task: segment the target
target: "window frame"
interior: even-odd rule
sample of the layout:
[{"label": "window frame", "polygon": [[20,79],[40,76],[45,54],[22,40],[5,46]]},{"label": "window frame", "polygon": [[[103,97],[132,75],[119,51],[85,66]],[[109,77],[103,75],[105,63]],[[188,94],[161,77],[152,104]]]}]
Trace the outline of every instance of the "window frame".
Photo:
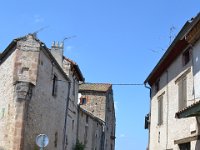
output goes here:
[{"label": "window frame", "polygon": [[178,84],[178,109],[179,111],[186,107],[187,107],[187,76],[184,76],[179,80],[177,86]]},{"label": "window frame", "polygon": [[185,66],[190,62],[191,58],[191,49],[189,48],[185,50],[182,55],[182,62],[183,66]]},{"label": "window frame", "polygon": [[155,93],[157,93],[160,89],[160,79],[158,79],[157,81],[156,79],[155,86]]},{"label": "window frame", "polygon": [[53,77],[52,81],[53,79],[52,92],[52,96],[56,97],[57,96],[58,82],[58,78],[56,74],[55,75],[54,73]]},{"label": "window frame", "polygon": [[87,98],[86,97],[82,97],[81,99],[80,97],[80,103],[81,105],[85,105],[87,102]]},{"label": "window frame", "polygon": [[157,122],[158,126],[162,125],[163,123],[163,111],[164,113],[163,108],[163,94],[161,95],[157,98],[158,102],[158,118]]}]

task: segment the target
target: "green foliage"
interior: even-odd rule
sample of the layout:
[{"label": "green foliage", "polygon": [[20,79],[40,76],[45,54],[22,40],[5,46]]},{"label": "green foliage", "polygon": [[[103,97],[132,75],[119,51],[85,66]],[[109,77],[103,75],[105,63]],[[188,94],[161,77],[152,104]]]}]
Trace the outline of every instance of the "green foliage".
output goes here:
[{"label": "green foliage", "polygon": [[74,150],[84,150],[85,149],[85,145],[78,141],[77,142],[75,146]]}]

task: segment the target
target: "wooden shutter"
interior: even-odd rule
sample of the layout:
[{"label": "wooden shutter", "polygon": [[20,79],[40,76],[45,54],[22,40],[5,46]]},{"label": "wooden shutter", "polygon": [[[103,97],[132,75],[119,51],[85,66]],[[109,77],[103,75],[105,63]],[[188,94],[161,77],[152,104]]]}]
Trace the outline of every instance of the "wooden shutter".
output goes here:
[{"label": "wooden shutter", "polygon": [[181,79],[178,84],[178,98],[179,110],[181,110],[187,106],[187,82],[186,77],[185,77]]},{"label": "wooden shutter", "polygon": [[183,95],[182,97],[183,99],[183,107],[184,109],[187,105],[187,82],[186,78],[187,77],[183,78],[182,82],[184,82],[182,84],[183,88],[182,86],[183,90],[183,94],[182,92]]},{"label": "wooden shutter", "polygon": [[158,99],[158,125],[161,125],[163,122],[163,96],[160,96]]},{"label": "wooden shutter", "polygon": [[183,96],[182,91],[183,93],[182,89],[183,85],[182,87],[183,84],[181,79],[178,84],[178,108],[180,111],[183,107],[183,102],[182,104]]}]

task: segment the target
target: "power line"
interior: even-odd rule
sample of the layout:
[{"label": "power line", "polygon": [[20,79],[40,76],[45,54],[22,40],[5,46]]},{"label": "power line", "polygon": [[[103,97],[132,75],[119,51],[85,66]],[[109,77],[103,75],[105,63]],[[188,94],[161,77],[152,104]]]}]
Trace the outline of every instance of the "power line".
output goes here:
[{"label": "power line", "polygon": [[[143,86],[146,84],[142,83],[107,83],[115,86]],[[86,82],[82,83],[85,84],[103,84],[101,83],[96,83]],[[58,79],[56,81],[65,82],[69,82],[71,81],[58,80]]]},{"label": "power line", "polygon": [[111,85],[124,86],[143,86],[145,84],[141,83],[114,83]]}]

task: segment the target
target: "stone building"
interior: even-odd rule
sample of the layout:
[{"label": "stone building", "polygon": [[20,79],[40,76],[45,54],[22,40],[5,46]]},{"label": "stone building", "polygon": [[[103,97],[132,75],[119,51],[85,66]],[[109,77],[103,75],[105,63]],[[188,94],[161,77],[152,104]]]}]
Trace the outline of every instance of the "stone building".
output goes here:
[{"label": "stone building", "polygon": [[84,144],[85,148],[85,150],[102,150],[103,148],[103,144],[102,146],[103,140],[104,126],[105,122],[100,119],[96,117],[91,113],[81,108],[79,108],[79,112],[78,121],[79,122],[78,127],[77,136],[80,143]]},{"label": "stone building", "polygon": [[[0,150],[32,150],[39,149],[35,142],[36,135],[45,134],[49,137],[49,143],[45,150],[73,150],[78,140],[83,141],[86,145],[87,150],[91,149],[102,150],[114,149],[115,140],[115,117],[111,85],[104,84],[98,85],[99,89],[90,89],[90,90],[94,97],[98,98],[95,103],[91,103],[90,108],[94,106],[95,114],[88,112],[78,105],[78,98],[79,84],[84,82],[84,78],[77,64],[71,60],[63,56],[64,43],[53,42],[51,49],[47,48],[45,44],[38,39],[34,34],[28,34],[28,35],[20,38],[14,39],[2,53],[0,56],[0,95]],[[87,94],[88,90],[82,90],[83,94]],[[88,133],[86,137],[86,130],[88,130]]]},{"label": "stone building", "polygon": [[196,150],[200,149],[200,126],[199,117],[200,107],[199,103],[200,97],[200,41],[200,13],[196,17],[186,22],[186,23],[176,37],[165,53],[156,66],[150,74],[145,81],[146,87],[148,83],[151,92],[150,109],[150,113],[146,117],[146,126],[149,130],[149,139],[148,150],[158,150],[162,149],[169,150]]},{"label": "stone building", "polygon": [[[66,75],[61,66],[52,55],[47,47],[33,35],[29,33],[29,35],[13,40],[9,45],[2,53],[0,57],[0,78],[1,76],[0,85],[1,85],[0,92],[1,95],[0,100],[0,150],[31,150],[36,149],[35,139],[37,135],[43,133],[48,135],[50,141],[47,149],[51,150],[54,149],[62,150],[65,144],[64,138],[65,138],[64,130],[66,126],[65,118],[67,117],[66,109],[67,107],[70,84],[69,83],[69,77]],[[65,82],[58,82],[63,81]]]},{"label": "stone building", "polygon": [[64,56],[63,63],[63,68],[65,72],[68,76],[70,80],[70,90],[68,106],[67,118],[66,139],[66,145],[65,149],[70,150],[72,150],[74,147],[77,141],[77,135],[78,117],[78,95],[79,83],[84,82],[84,78],[77,64],[71,60],[65,57]]},{"label": "stone building", "polygon": [[98,118],[104,122],[104,127],[102,135],[101,146],[102,144],[101,149],[104,150],[114,150],[115,148],[115,122],[116,124],[113,96],[112,85],[110,84],[103,84],[97,83],[99,84],[93,83],[84,83],[79,86],[80,100],[79,105],[80,103],[80,108]]},{"label": "stone building", "polygon": [[54,57],[60,65],[67,76],[68,76],[70,84],[68,90],[68,94],[70,95],[67,95],[68,99],[67,106],[67,117],[65,120],[66,125],[65,128],[65,139],[64,137],[65,142],[65,146],[64,148],[68,150],[72,150],[76,144],[77,136],[77,123],[78,111],[77,113],[78,107],[78,95],[79,83],[80,83],[84,82],[84,78],[80,70],[78,65],[73,61],[63,56],[64,47],[64,43],[54,42],[53,42],[52,46],[50,50],[50,51]]},{"label": "stone building", "polygon": [[76,143],[77,127],[77,112],[78,90],[79,81],[83,83],[84,79],[77,64],[63,56],[63,44],[53,43],[51,49],[49,49],[39,40],[32,34],[13,40],[7,48],[2,53],[0,57],[0,78],[1,76],[0,85],[1,85],[0,92],[1,96],[0,101],[0,150],[9,150],[36,149],[35,139],[38,134],[44,133],[48,135],[50,141],[48,147],[45,149],[67,149],[71,150]]}]

